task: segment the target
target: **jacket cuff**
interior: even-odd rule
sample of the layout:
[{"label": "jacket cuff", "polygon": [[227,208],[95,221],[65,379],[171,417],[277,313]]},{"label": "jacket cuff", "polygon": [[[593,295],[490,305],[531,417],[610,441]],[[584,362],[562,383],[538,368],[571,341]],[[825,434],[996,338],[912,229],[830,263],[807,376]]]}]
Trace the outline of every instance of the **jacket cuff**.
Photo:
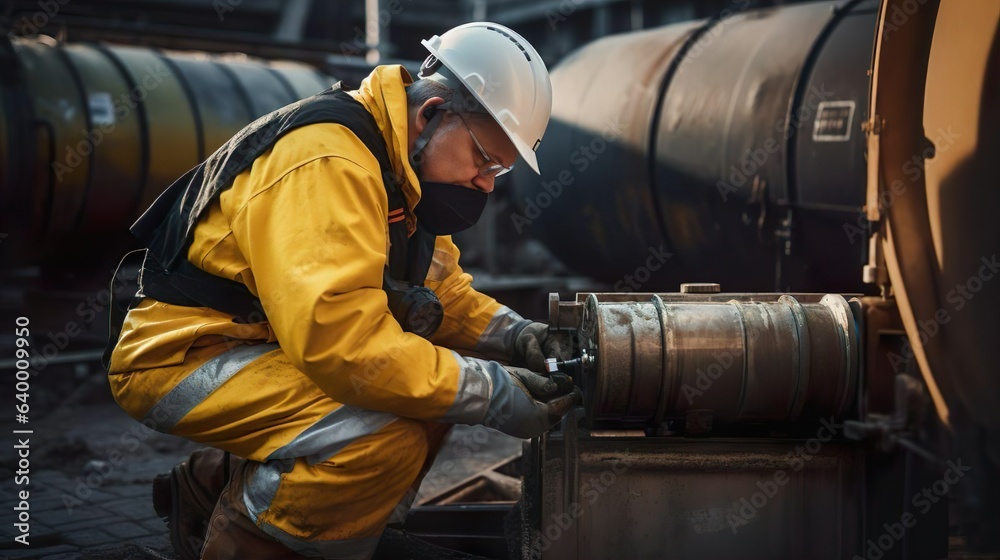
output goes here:
[{"label": "jacket cuff", "polygon": [[458,387],[454,401],[441,421],[449,423],[462,424],[479,424],[485,417],[490,405],[494,390],[492,378],[488,370],[493,367],[500,368],[499,363],[472,358],[463,357],[453,351],[452,354],[459,366],[459,378]]},{"label": "jacket cuff", "polygon": [[533,322],[525,319],[506,306],[502,306],[494,315],[489,323],[478,339],[474,351],[491,359],[508,361],[512,360],[514,344],[518,334],[528,325]]}]

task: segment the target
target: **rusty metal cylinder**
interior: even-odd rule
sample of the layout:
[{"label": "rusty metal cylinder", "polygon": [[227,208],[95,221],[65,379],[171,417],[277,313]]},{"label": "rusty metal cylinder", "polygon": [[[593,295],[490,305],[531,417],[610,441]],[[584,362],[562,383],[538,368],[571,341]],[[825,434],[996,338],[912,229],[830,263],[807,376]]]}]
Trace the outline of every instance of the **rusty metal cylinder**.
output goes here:
[{"label": "rusty metal cylinder", "polygon": [[653,294],[647,301],[601,302],[597,294],[590,294],[585,303],[580,331],[585,349],[595,357],[582,374],[588,418],[592,424],[653,425],[697,411],[710,415],[715,425],[755,422],[791,422],[843,416],[854,405],[858,386],[858,348],[857,325],[848,302],[841,295],[826,295],[805,303],[787,294],[765,302],[744,297],[725,301],[679,301]]}]

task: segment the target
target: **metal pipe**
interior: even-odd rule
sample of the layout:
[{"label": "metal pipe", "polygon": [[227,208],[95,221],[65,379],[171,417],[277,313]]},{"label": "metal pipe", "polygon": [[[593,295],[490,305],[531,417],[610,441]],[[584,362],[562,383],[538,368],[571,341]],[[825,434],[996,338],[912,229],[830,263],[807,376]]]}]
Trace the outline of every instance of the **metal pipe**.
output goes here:
[{"label": "metal pipe", "polygon": [[690,296],[688,303],[657,295],[634,301],[601,302],[597,294],[588,295],[584,305],[579,333],[583,349],[595,357],[592,367],[584,367],[578,382],[584,389],[587,413],[590,424],[653,425],[695,412],[719,424],[758,422],[786,422],[842,416],[853,407],[859,376],[857,326],[848,302],[841,295],[824,295],[816,302],[804,303],[787,294],[770,301],[750,301],[745,297],[724,302]]},{"label": "metal pipe", "polygon": [[13,224],[31,240],[19,244],[10,264],[38,262],[55,252],[66,252],[68,247],[99,243],[122,232],[175,179],[197,163],[254,118],[326,88],[334,80],[301,63],[252,61],[243,57],[194,55],[160,52],[153,49],[123,46],[59,43],[46,38],[34,40],[2,37],[0,41],[0,65],[12,71],[4,73],[0,112],[0,145],[4,170],[0,177],[0,220]]},{"label": "metal pipe", "polygon": [[551,122],[537,151],[542,177],[516,171],[512,197],[521,212],[511,216],[516,228],[538,238],[569,267],[613,284],[637,271],[652,250],[671,255],[668,265],[649,269],[641,290],[661,290],[695,276],[747,291],[779,290],[863,291],[861,269],[866,249],[863,236],[845,235],[845,225],[860,229],[865,184],[863,118],[875,20],[874,1],[816,2],[757,10],[726,9],[719,17],[601,38],[568,57],[551,72],[555,103]]}]

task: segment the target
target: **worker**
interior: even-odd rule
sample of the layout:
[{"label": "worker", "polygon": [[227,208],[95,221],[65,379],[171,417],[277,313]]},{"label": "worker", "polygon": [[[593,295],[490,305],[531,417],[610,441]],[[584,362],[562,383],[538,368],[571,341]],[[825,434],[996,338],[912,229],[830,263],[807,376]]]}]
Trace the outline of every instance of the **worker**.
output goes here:
[{"label": "worker", "polygon": [[111,389],[119,406],[148,427],[208,445],[154,482],[154,507],[168,522],[172,543],[182,558],[369,558],[388,522],[405,516],[423,476],[453,424],[483,425],[520,438],[542,435],[579,401],[580,394],[566,375],[543,374],[545,357],[569,358],[567,341],[472,288],[450,235],[476,223],[498,176],[510,171],[518,155],[537,173],[536,153],[551,113],[551,83],[536,49],[514,31],[493,23],[469,23],[422,42],[430,52],[415,82],[400,65],[377,66],[355,91],[335,87],[258,119],[167,189],[131,229],[144,244],[141,285],[113,342],[109,368]]}]

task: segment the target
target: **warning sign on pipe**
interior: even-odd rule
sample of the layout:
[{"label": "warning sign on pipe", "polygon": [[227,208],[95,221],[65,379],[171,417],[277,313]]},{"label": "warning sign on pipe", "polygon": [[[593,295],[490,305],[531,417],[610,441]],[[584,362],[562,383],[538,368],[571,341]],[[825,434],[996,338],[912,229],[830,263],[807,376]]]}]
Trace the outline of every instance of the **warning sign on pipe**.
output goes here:
[{"label": "warning sign on pipe", "polygon": [[853,119],[856,105],[854,100],[844,101],[825,101],[818,104],[817,115],[814,123],[813,140],[817,142],[838,142],[849,141],[851,136]]}]

